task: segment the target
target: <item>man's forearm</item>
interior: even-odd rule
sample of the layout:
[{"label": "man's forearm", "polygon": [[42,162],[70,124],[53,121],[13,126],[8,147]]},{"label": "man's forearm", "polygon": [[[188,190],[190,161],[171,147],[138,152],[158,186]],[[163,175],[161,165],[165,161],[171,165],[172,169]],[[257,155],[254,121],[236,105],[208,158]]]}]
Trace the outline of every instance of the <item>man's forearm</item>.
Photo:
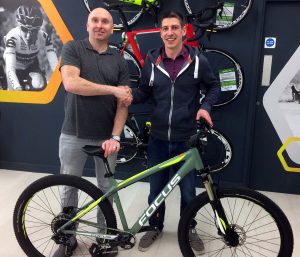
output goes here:
[{"label": "man's forearm", "polygon": [[85,96],[107,95],[114,95],[116,87],[100,84],[94,83],[80,77],[75,77],[77,78],[70,78],[63,80],[64,85],[66,90],[67,91],[74,94]]},{"label": "man's forearm", "polygon": [[123,130],[124,126],[125,125],[128,113],[128,108],[123,104],[119,101],[118,100],[118,105],[114,121],[114,125],[112,133],[112,135],[116,135],[120,136]]}]

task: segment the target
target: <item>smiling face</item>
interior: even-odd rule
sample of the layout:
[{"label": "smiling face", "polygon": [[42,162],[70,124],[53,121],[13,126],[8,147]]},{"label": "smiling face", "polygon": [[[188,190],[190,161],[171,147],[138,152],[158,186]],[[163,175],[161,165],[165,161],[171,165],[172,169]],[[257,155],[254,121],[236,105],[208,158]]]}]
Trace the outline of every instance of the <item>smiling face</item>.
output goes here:
[{"label": "smiling face", "polygon": [[89,36],[90,40],[108,41],[109,38],[113,32],[113,20],[111,14],[106,10],[102,8],[97,8],[92,11],[89,15],[87,23],[87,29]]},{"label": "smiling face", "polygon": [[166,49],[172,50],[181,49],[182,45],[183,39],[186,33],[185,26],[183,26],[178,18],[173,17],[171,18],[164,18],[161,23],[161,31],[160,33]]}]

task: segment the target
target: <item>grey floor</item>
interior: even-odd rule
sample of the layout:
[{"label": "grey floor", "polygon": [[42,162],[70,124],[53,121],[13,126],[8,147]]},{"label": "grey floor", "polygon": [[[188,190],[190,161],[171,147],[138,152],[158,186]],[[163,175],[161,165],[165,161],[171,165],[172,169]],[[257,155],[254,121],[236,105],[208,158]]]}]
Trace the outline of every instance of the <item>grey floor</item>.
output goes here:
[{"label": "grey floor", "polygon": [[[0,170],[0,257],[20,257],[25,256],[18,244],[15,238],[12,225],[12,221],[13,209],[17,199],[23,189],[35,180],[45,175],[45,174],[6,170]],[[166,202],[167,206],[165,228],[162,238],[151,247],[147,252],[143,253],[139,252],[136,245],[133,249],[119,252],[120,257],[126,256],[134,257],[138,256],[145,257],[168,256],[176,257],[182,256],[179,249],[177,241],[177,228],[179,217],[179,201],[180,195],[177,187],[172,194],[167,198]],[[279,193],[262,192],[278,204],[286,214],[292,226],[294,234],[294,250],[293,257],[300,257],[300,246],[299,242],[300,238],[300,195],[283,194]],[[138,215],[147,207],[147,196],[149,191],[149,187],[148,183],[136,183],[130,187],[120,191],[120,197],[130,226],[136,220]],[[137,242],[141,236],[138,234]],[[90,179],[93,183],[95,179]]]}]

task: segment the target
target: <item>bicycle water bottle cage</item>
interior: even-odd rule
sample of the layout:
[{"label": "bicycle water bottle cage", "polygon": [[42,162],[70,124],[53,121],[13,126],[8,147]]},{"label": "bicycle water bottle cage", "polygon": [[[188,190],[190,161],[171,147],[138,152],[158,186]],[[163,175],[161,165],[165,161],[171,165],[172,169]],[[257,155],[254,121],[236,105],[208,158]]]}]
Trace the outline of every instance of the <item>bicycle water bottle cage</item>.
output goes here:
[{"label": "bicycle water bottle cage", "polygon": [[97,156],[101,158],[102,159],[106,158],[104,156],[104,151],[101,146],[85,145],[82,149],[84,152],[90,156]]}]

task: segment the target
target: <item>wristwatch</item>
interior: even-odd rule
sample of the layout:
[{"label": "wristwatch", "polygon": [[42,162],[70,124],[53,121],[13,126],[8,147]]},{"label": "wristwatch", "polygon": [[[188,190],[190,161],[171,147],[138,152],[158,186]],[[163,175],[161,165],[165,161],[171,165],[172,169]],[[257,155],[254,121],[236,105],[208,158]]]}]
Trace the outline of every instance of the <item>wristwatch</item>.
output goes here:
[{"label": "wristwatch", "polygon": [[113,140],[120,142],[120,136],[114,135],[113,136],[112,134],[111,139],[115,139]]}]

